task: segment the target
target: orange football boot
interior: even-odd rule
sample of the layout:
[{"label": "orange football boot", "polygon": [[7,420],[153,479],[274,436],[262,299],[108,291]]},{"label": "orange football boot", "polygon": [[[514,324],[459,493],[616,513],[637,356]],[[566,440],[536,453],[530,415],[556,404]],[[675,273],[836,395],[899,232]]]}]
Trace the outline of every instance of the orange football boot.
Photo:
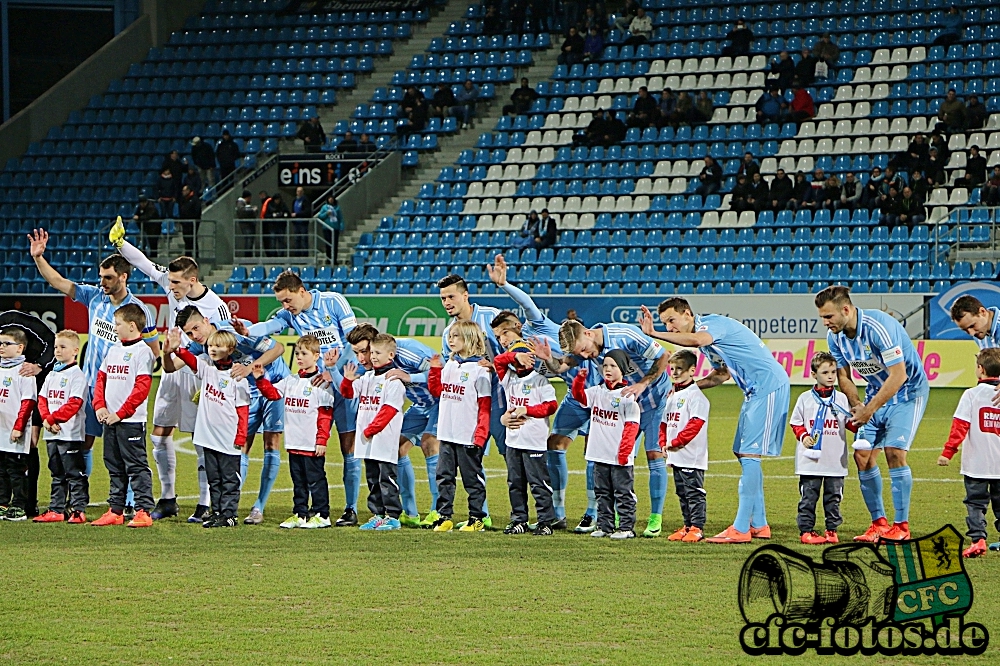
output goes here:
[{"label": "orange football boot", "polygon": [[124,525],[124,518],[122,514],[118,514],[109,509],[106,513],[96,520],[90,523],[91,526],[99,526]]},{"label": "orange football boot", "polygon": [[741,532],[736,530],[734,526],[730,526],[720,533],[713,537],[705,539],[708,543],[751,543],[752,537],[750,532]]}]

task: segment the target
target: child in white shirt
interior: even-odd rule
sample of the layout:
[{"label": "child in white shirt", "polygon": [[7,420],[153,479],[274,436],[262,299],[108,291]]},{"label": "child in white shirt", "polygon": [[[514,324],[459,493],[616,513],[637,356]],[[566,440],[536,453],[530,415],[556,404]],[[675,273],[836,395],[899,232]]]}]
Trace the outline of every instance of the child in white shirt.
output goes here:
[{"label": "child in white shirt", "polygon": [[367,484],[369,488],[368,507],[373,517],[359,528],[368,531],[390,531],[401,529],[400,516],[403,510],[397,479],[397,464],[406,388],[400,379],[387,377],[387,373],[393,369],[397,343],[391,335],[379,333],[369,344],[371,368],[359,378],[356,365],[350,362],[345,366],[340,391],[346,399],[358,398],[357,432],[355,443],[355,456],[364,460]]},{"label": "child in white shirt", "polygon": [[[840,509],[847,469],[847,430],[857,430],[850,418],[849,404],[845,395],[837,391],[837,362],[830,353],[821,352],[814,355],[811,362],[812,375],[816,382],[814,388],[800,395],[793,410],[790,425],[797,439],[795,471],[799,478],[800,499],[797,519],[802,544],[812,545],[834,544],[840,542],[836,530],[843,521]],[[826,534],[820,535],[815,531],[816,505],[822,492]]]},{"label": "child in white shirt", "polygon": [[511,508],[511,522],[504,530],[504,534],[522,534],[529,531],[527,495],[529,485],[536,504],[537,524],[533,534],[543,536],[553,535],[551,524],[556,520],[553,499],[553,491],[549,478],[546,455],[549,426],[548,418],[558,409],[555,391],[548,379],[534,370],[534,355],[522,351],[511,350],[494,357],[494,366],[507,399],[507,415],[517,420],[507,427],[505,459],[508,471],[507,478]]},{"label": "child in white shirt", "polygon": [[[284,400],[284,442],[289,461],[289,469],[293,484],[293,515],[278,526],[285,529],[302,528],[310,529],[330,527],[329,487],[325,469],[325,454],[332,427],[334,398],[326,388],[313,387],[312,380],[317,375],[321,347],[318,338],[312,335],[304,335],[296,342],[294,354],[299,374],[287,376],[272,384],[264,375],[265,368],[255,366],[253,372],[258,390],[268,401]],[[313,504],[310,510],[310,496]]]},{"label": "child in white shirt", "polygon": [[457,473],[461,472],[463,484],[468,496],[469,520],[459,531],[475,532],[484,531],[486,484],[482,461],[485,446],[489,436],[492,394],[492,384],[489,361],[485,361],[486,343],[481,329],[472,321],[455,321],[448,330],[448,339],[451,355],[444,367],[438,355],[432,356],[428,379],[428,387],[433,396],[439,398],[438,438],[440,442],[437,476],[439,495],[437,507],[439,518],[431,527],[437,532],[449,532],[455,527],[452,519]]},{"label": "child in white shirt", "polygon": [[[591,412],[589,436],[585,458],[594,463],[594,488],[598,506],[598,528],[590,535],[597,538],[608,536],[615,540],[635,538],[636,497],[634,493],[634,460],[641,410],[634,396],[621,393],[628,383],[623,378],[637,372],[626,352],[614,349],[606,354],[602,363],[603,384],[586,388],[587,369],[580,370],[572,384],[572,396]],[[616,511],[619,519],[617,531],[614,526]]]},{"label": "child in white shirt", "polygon": [[673,390],[667,399],[660,426],[659,446],[666,456],[667,465],[672,466],[676,493],[679,499],[684,525],[669,536],[667,540],[694,543],[704,539],[703,531],[706,518],[706,492],[704,488],[704,476],[708,466],[708,422],[710,403],[693,378],[697,358],[691,350],[681,350],[670,356],[669,363]]},{"label": "child in white shirt", "polygon": [[89,481],[86,471],[85,448],[85,418],[84,401],[89,391],[85,375],[77,364],[80,346],[79,336],[75,331],[63,330],[56,333],[54,345],[55,366],[45,379],[38,400],[38,411],[44,428],[48,455],[48,465],[51,475],[51,497],[48,511],[32,519],[37,523],[62,522],[69,513],[68,523],[81,524],[86,522],[85,510],[89,502]]},{"label": "child in white shirt", "polygon": [[231,332],[223,330],[212,333],[207,340],[208,361],[204,356],[196,357],[185,348],[180,348],[180,329],[171,329],[163,352],[163,366],[167,372],[179,370],[170,355],[172,353],[194,372],[202,385],[192,442],[203,449],[212,512],[202,524],[206,528],[238,526],[237,514],[240,497],[240,457],[247,440],[249,416],[249,385],[245,377],[234,378],[231,372],[233,365],[232,355],[237,348],[237,340]]},{"label": "child in white shirt", "polygon": [[[996,528],[1000,530],[1000,409],[992,403],[1000,380],[1000,348],[988,348],[980,351],[977,360],[978,385],[964,392],[956,409],[949,438],[938,460],[938,465],[947,466],[961,444],[966,443],[962,453],[961,468],[966,490],[967,534],[973,543],[962,554],[967,558],[983,556],[987,551],[986,537],[987,533],[986,512],[992,504]],[[990,544],[989,549],[1000,550],[1000,544]]]},{"label": "child in white shirt", "polygon": [[34,377],[20,377],[20,366],[25,362],[24,351],[27,345],[27,337],[21,328],[9,327],[0,331],[0,513],[0,518],[11,521],[23,521],[27,519],[26,510],[28,475],[28,457],[30,445],[31,416],[37,400],[37,386]]}]

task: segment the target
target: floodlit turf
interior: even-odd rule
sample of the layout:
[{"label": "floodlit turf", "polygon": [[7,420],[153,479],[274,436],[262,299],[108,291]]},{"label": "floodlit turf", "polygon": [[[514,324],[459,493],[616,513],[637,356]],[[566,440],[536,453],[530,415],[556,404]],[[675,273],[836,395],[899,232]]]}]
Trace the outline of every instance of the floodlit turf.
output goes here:
[{"label": "floodlit turf", "polygon": [[[284,462],[262,526],[209,531],[174,519],[144,530],[0,522],[0,609],[0,663],[237,664],[241,663],[420,664],[576,664],[751,663],[738,646],[740,619],[736,598],[738,572],[751,547],[669,543],[665,538],[614,543],[561,532],[549,538],[404,530],[396,533],[362,533],[355,529],[279,530],[277,524],[291,513],[291,483]],[[915,481],[911,527],[917,537],[950,522],[964,533],[964,493],[956,460],[949,469],[935,466],[960,391],[935,389],[910,459]],[[742,395],[730,386],[712,389],[707,533],[722,531],[735,516],[738,469],[729,451]],[[820,549],[799,546],[795,519],[798,494],[792,459],[784,458],[764,464],[768,516],[776,541],[819,556]],[[966,619],[982,622],[1000,641],[1000,553],[966,564],[975,589],[975,604]],[[178,484],[184,518],[193,510],[197,491],[194,451],[187,436],[181,436],[178,457]],[[504,526],[509,508],[502,458],[494,454],[487,458],[490,508],[497,526]],[[841,534],[847,538],[864,530],[869,522],[853,471],[846,487]],[[585,509],[582,442],[570,449],[569,518],[576,521]],[[343,502],[339,456],[332,446],[327,467],[335,518]],[[256,494],[263,448],[258,437],[240,515],[245,516]],[[637,460],[636,475],[640,531],[648,514],[646,463]],[[680,515],[671,479],[665,511],[664,533],[679,525]],[[94,502],[106,500],[107,476],[98,456],[91,491]],[[413,450],[421,511],[429,503],[422,455]],[[982,658],[871,658],[874,663],[952,663]],[[44,454],[40,496],[48,497]],[[843,659],[810,655],[783,661]],[[892,514],[887,473],[884,496]],[[787,436],[784,453],[793,453],[791,436]],[[464,507],[465,492],[459,491],[456,506]],[[92,507],[91,519],[104,509]]]}]

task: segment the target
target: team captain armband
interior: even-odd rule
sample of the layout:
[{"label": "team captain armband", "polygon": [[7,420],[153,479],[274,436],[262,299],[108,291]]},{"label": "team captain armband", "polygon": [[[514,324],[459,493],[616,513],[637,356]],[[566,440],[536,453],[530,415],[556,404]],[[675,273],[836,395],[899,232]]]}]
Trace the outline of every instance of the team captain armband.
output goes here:
[{"label": "team captain armband", "polygon": [[884,364],[889,364],[903,357],[903,353],[901,347],[897,345],[898,346],[893,347],[882,352],[881,357]]}]

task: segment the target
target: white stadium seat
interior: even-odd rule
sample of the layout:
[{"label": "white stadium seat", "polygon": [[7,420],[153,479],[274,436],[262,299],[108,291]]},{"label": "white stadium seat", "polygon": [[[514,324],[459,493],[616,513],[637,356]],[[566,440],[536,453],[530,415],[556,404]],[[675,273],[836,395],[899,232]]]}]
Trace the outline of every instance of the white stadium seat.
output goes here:
[{"label": "white stadium seat", "polygon": [[490,181],[484,184],[483,197],[498,197],[500,192],[500,181]]},{"label": "white stadium seat", "polygon": [[483,182],[477,181],[469,184],[467,192],[465,196],[467,198],[478,198],[483,196],[484,187]]}]

